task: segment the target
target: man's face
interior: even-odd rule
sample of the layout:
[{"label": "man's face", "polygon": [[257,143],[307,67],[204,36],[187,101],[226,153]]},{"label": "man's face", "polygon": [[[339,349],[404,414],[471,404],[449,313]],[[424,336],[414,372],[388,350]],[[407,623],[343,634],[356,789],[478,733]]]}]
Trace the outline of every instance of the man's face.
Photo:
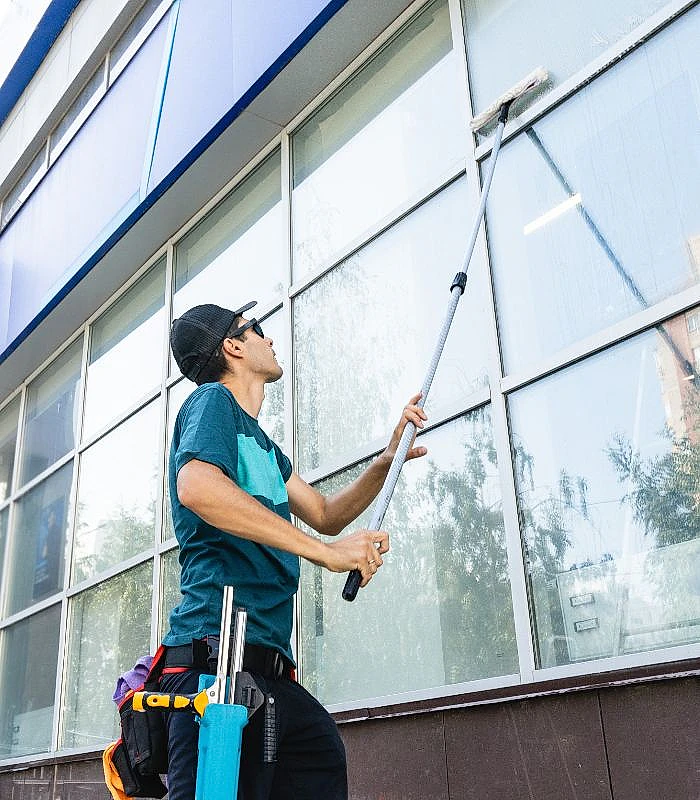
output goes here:
[{"label": "man's face", "polygon": [[[273,347],[273,340],[267,336],[261,337],[252,326],[246,330],[238,339],[245,352],[247,365],[254,373],[262,376],[267,384],[277,381],[283,374],[282,368],[277,361]],[[239,328],[243,326],[250,321],[242,317],[237,324]]]}]

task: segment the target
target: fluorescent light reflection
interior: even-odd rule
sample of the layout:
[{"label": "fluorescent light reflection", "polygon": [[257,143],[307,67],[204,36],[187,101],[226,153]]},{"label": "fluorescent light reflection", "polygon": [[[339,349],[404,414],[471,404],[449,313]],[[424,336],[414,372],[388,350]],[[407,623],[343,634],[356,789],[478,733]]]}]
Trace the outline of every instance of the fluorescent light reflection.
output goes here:
[{"label": "fluorescent light reflection", "polygon": [[567,211],[577,205],[581,204],[581,197],[580,193],[576,193],[568,198],[564,201],[523,227],[523,232],[526,236],[547,224]]}]

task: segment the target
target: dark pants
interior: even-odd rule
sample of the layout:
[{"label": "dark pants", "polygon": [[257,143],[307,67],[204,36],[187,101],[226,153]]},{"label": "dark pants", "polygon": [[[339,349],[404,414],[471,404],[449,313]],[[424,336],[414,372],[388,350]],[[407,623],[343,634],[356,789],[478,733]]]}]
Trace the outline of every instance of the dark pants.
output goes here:
[{"label": "dark pants", "polygon": [[[319,702],[300,685],[288,678],[265,679],[255,675],[260,688],[274,697],[278,729],[277,763],[267,765],[263,761],[263,709],[259,710],[249,721],[243,732],[238,800],[346,800],[348,796],[345,750],[334,721]],[[169,742],[168,800],[194,800],[197,763],[198,726],[192,714],[170,713],[167,719]],[[166,674],[161,678],[161,691],[171,693],[194,693],[198,690],[199,670],[193,669],[182,673]]]}]

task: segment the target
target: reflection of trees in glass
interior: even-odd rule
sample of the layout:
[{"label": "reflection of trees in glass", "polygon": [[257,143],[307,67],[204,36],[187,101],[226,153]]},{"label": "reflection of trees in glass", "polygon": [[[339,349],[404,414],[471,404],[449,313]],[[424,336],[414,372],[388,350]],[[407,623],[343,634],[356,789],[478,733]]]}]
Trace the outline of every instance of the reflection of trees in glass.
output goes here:
[{"label": "reflection of trees in glass", "polygon": [[[346,576],[332,576],[310,565],[303,564],[301,633],[304,656],[304,682],[326,702],[390,694],[517,672],[517,658],[499,484],[488,410],[483,409],[426,435],[422,441],[437,454],[406,465],[395,491],[383,526],[392,536],[392,548],[379,575],[350,606],[339,597]],[[327,495],[353,480],[364,464],[323,482],[319,488]],[[372,686],[368,686],[361,665],[372,663]],[[369,517],[369,511],[351,527],[361,527]],[[456,466],[446,466],[456,447]]]},{"label": "reflection of trees in glass", "polygon": [[284,404],[284,376],[279,380],[265,386],[265,396],[259,419],[259,423],[268,436],[283,449],[285,445]]},{"label": "reflection of trees in glass", "polygon": [[695,436],[674,436],[674,432],[667,428],[663,435],[670,443],[668,451],[660,456],[653,456],[645,459],[624,434],[615,434],[605,450],[618,474],[618,480],[629,488],[621,500],[632,508],[635,520],[641,524],[647,536],[653,536],[657,547],[683,542],[700,536],[700,431],[700,414],[696,417]]},{"label": "reflection of trees in glass", "polygon": [[118,676],[132,667],[137,660],[149,651],[152,585],[152,562],[148,562],[83,593],[72,600],[71,626],[69,646],[68,681],[65,704],[66,718],[63,746],[72,747],[94,745],[102,746],[116,736],[118,725],[117,710],[111,698]]},{"label": "reflection of trees in glass", "polygon": [[[297,369],[296,387],[298,408],[299,467],[301,471],[312,469],[342,453],[354,450],[369,438],[367,434],[391,415],[386,393],[381,388],[392,384],[395,372],[389,364],[372,358],[372,354],[384,352],[379,340],[386,334],[386,312],[376,300],[373,284],[377,277],[369,274],[361,258],[352,257],[330,273],[299,297],[294,306],[294,346]],[[360,384],[372,388],[371,392],[362,391]]]},{"label": "reflection of trees in glass", "polygon": [[670,548],[644,560],[644,576],[648,585],[655,588],[653,616],[660,626],[693,627],[700,607],[700,576],[697,565],[697,549],[686,544],[700,538],[700,399],[694,386],[688,385],[684,400],[684,433],[675,432],[668,426],[662,434],[669,443],[667,451],[661,455],[644,458],[628,437],[620,433],[613,436],[606,452],[617,472],[619,481],[626,489],[621,501],[631,509],[635,521],[640,524],[646,536],[652,538],[656,548]]},{"label": "reflection of trees in glass", "polygon": [[491,432],[490,419],[483,409],[470,414],[471,437],[464,443],[464,460],[461,468],[443,471],[432,461],[429,466],[427,479],[416,493],[419,507],[430,511],[423,517],[426,528],[432,528],[435,558],[446,684],[518,671],[518,665],[502,507],[500,495],[487,487],[489,475],[497,470],[496,453]]},{"label": "reflection of trees in glass", "polygon": [[[570,547],[586,544],[585,529],[600,537],[589,512],[588,483],[584,476],[573,477],[565,467],[560,470],[558,487],[535,492],[533,458],[521,444],[514,448],[520,519],[534,612],[535,639],[545,665],[567,663],[571,660],[562,608],[558,575],[573,569],[579,570],[580,585],[603,595],[595,599],[601,634],[608,637],[613,650],[598,655],[612,655],[632,649],[647,649],[697,638],[693,628],[700,606],[700,581],[697,570],[697,549],[691,543],[700,538],[700,405],[695,387],[688,381],[683,391],[682,416],[676,419],[675,431],[668,427],[660,434],[667,443],[662,452],[646,456],[625,432],[613,433],[602,451],[614,468],[621,490],[618,504],[628,510],[624,529],[610,528],[603,533],[610,549],[573,566],[565,559]],[[630,538],[633,521],[644,532],[649,545],[633,544]],[[614,563],[611,553],[619,551]]]},{"label": "reflection of trees in glass", "polygon": [[[153,541],[156,512],[156,499],[152,496],[144,512],[133,511],[120,504],[95,528],[91,528],[87,522],[79,520],[84,516],[85,504],[78,503],[78,529],[76,537],[76,553],[74,563],[74,582],[95,575],[101,571],[122,561],[130,555],[150,546]],[[95,542],[93,551],[80,553],[86,549],[80,545],[80,541],[87,541],[91,539]]]}]

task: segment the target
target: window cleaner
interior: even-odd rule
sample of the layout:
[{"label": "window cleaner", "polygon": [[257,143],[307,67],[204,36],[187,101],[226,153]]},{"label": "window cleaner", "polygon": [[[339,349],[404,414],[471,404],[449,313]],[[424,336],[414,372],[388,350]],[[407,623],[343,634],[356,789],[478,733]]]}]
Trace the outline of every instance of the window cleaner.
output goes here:
[{"label": "window cleaner", "polygon": [[[466,286],[468,268],[485,211],[486,203],[505,127],[512,105],[545,83],[548,77],[546,69],[539,67],[498,98],[493,104],[472,119],[470,126],[473,132],[481,130],[497,117],[497,124],[491,154],[484,176],[479,207],[461,271],[457,273],[450,288],[451,297],[447,313],[421,392],[421,397],[418,403],[420,407],[424,406],[440,359],[459,300]],[[376,502],[368,530],[379,531],[416,429],[410,421],[406,426],[381,491]],[[346,601],[354,601],[361,583],[361,573],[354,569],[348,576],[342,594]]]}]

